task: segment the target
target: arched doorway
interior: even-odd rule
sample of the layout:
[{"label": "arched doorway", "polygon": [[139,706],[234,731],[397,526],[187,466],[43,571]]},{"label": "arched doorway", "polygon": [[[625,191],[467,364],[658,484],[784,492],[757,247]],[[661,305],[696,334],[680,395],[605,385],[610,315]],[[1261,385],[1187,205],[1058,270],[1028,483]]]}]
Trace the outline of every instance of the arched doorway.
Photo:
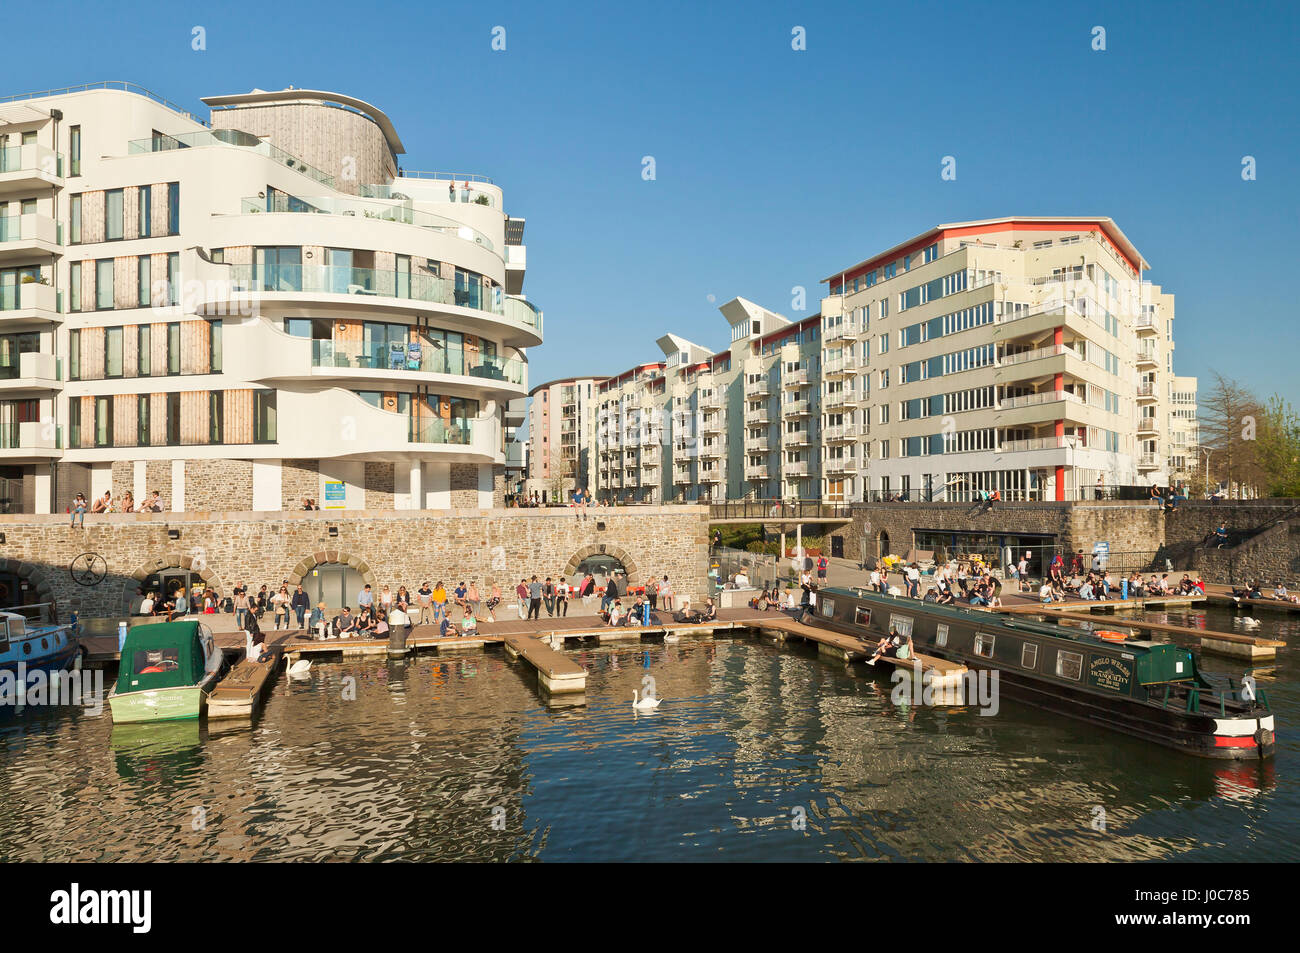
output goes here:
[{"label": "arched doorway", "polygon": [[219,601],[232,595],[225,582],[200,555],[193,556],[169,553],[146,564],[132,574],[123,587],[122,596],[124,610],[128,612],[135,603],[137,587],[147,593],[151,592],[164,600],[183,587],[190,595],[211,588]]},{"label": "arched doorway", "polygon": [[344,606],[357,608],[357,597],[365,585],[370,584],[373,592],[377,587],[374,573],[365,561],[346,552],[324,551],[302,559],[290,574],[289,581],[291,588],[301,584],[312,605],[325,602],[328,611],[339,611]]},{"label": "arched doorway", "polygon": [[585,547],[573,555],[565,567],[564,574],[566,578],[576,576],[580,578],[589,568],[600,582],[602,576],[598,570],[605,572],[605,579],[612,573],[618,578],[621,589],[627,583],[637,583],[640,573],[639,568],[629,553],[619,547],[606,544]]},{"label": "arched doorway", "polygon": [[890,538],[888,533],[884,530],[880,530],[877,536],[877,559],[880,559],[890,554]]}]

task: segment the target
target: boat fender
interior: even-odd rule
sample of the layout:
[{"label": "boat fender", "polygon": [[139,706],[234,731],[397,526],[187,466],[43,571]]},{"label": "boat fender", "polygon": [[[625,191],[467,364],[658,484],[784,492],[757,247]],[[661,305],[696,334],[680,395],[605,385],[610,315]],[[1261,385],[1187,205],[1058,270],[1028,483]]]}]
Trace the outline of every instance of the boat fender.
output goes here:
[{"label": "boat fender", "polygon": [[1273,732],[1269,730],[1261,727],[1254,734],[1254,738],[1257,745],[1262,748],[1272,744],[1273,742]]}]

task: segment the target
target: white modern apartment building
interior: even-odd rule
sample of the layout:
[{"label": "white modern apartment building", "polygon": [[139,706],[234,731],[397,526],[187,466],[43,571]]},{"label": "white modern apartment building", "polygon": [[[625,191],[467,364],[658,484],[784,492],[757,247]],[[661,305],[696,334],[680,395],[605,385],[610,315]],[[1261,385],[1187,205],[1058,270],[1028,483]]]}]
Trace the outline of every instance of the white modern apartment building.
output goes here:
[{"label": "white modern apartment building", "polygon": [[1189,480],[1199,465],[1198,379],[1193,376],[1170,376],[1167,426],[1169,435],[1168,466],[1170,481],[1176,483]]},{"label": "white modern apartment building", "polygon": [[648,503],[740,499],[787,499],[815,497],[819,479],[817,434],[820,319],[815,316],[796,322],[745,299],[736,298],[719,307],[730,326],[730,346],[720,353],[670,333],[657,340],[664,359],[632,368],[599,384],[594,494],[599,498]]},{"label": "white modern apartment building", "polygon": [[599,386],[605,378],[565,378],[539,385],[531,391],[528,409],[529,432],[528,439],[528,479],[525,489],[528,494],[535,492],[545,501],[564,497],[579,486],[592,488],[593,458],[595,452],[596,400]]},{"label": "white modern apartment building", "polygon": [[509,402],[527,396],[527,348],[542,343],[542,314],[522,296],[524,221],[505,212],[503,190],[484,177],[399,171],[403,145],[389,117],[369,103],[338,93],[295,89],[210,97],[208,121],[133,86],[101,84],[0,100],[0,477],[11,511],[61,512],[74,493],[146,496],[157,489],[171,510],[274,510],[298,508],[307,496],[326,508],[409,509],[499,505],[505,486],[506,446]]},{"label": "white modern apartment building", "polygon": [[1004,499],[1067,500],[1093,494],[1095,487],[1169,482],[1170,433],[1174,298],[1141,277],[1148,264],[1112,219],[1013,217],[941,225],[825,278],[830,294],[823,301],[824,499],[966,500],[979,490],[998,490]]}]

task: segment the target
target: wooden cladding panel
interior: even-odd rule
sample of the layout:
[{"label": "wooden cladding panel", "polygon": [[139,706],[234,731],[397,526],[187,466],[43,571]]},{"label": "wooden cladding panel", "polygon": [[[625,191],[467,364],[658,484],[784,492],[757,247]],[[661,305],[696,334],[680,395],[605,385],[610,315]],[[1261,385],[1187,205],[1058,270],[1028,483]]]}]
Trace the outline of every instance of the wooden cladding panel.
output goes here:
[{"label": "wooden cladding panel", "polygon": [[140,238],[139,223],[139,194],[142,187],[128,186],[123,189],[123,204],[124,208],[123,223],[123,236],[128,240]]},{"label": "wooden cladding panel", "polygon": [[166,411],[167,407],[166,401],[167,395],[163,393],[151,393],[150,398],[150,418],[149,422],[150,434],[150,443],[155,446],[164,446],[167,442]]},{"label": "wooden cladding panel", "polygon": [[113,440],[115,446],[123,447],[136,445],[137,439],[138,408],[136,395],[132,394],[113,395]]},{"label": "wooden cladding panel", "polygon": [[81,407],[81,434],[80,447],[85,448],[90,448],[94,446],[95,430],[95,398],[91,396],[80,397]]},{"label": "wooden cladding panel", "polygon": [[209,394],[206,390],[199,392],[182,392],[180,396],[181,413],[180,432],[180,441],[182,445],[203,445],[208,443],[209,427]]},{"label": "wooden cladding panel", "polygon": [[224,260],[226,264],[233,265],[251,265],[253,262],[253,246],[232,246],[224,249]]},{"label": "wooden cladding panel", "polygon": [[155,323],[150,325],[150,376],[166,376],[168,372],[167,361],[167,343],[168,325],[164,323]]},{"label": "wooden cladding panel", "polygon": [[113,267],[114,281],[114,307],[118,309],[127,309],[137,307],[138,281],[138,270],[136,256],[115,258]]},{"label": "wooden cladding panel", "polygon": [[123,335],[123,372],[125,377],[138,377],[139,337],[138,326],[124,326]]},{"label": "wooden cladding panel", "polygon": [[[167,200],[168,192],[167,183],[150,185],[152,191],[151,200],[152,204],[151,217],[151,235],[156,236],[163,236],[167,235],[168,217]],[[163,276],[166,274],[164,262]]]},{"label": "wooden cladding panel", "polygon": [[151,280],[150,299],[152,305],[156,307],[163,307],[169,304],[169,299],[165,289],[168,276],[168,255],[164,253],[156,253],[151,256],[150,267]]},{"label": "wooden cladding panel", "polygon": [[96,269],[94,260],[85,260],[80,263],[81,283],[81,311],[94,311],[96,307]]},{"label": "wooden cladding panel", "polygon": [[208,373],[210,369],[210,327],[206,321],[186,321],[181,323],[181,374],[197,374]]},{"label": "wooden cladding panel", "polygon": [[223,441],[227,444],[252,444],[254,439],[253,390],[250,389],[226,390],[223,396]]},{"label": "wooden cladding panel", "polygon": [[81,363],[81,377],[85,380],[95,380],[104,378],[105,368],[105,329],[101,327],[83,328],[80,333]]},{"label": "wooden cladding panel", "polygon": [[104,212],[105,204],[103,191],[82,193],[82,242],[86,244],[101,242],[105,240],[104,223]]}]

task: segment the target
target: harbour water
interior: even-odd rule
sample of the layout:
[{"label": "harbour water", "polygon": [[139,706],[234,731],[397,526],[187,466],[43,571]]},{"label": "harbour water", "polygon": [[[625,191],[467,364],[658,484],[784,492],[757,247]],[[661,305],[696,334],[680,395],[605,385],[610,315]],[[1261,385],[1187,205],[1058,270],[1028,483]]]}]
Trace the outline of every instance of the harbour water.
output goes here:
[{"label": "harbour water", "polygon": [[[806,648],[743,638],[600,647],[572,654],[590,670],[584,706],[547,707],[528,674],[496,652],[315,663],[305,681],[280,682],[253,727],[222,728],[196,722],[114,727],[107,711],[94,718],[75,710],[34,710],[0,716],[0,859],[8,860],[750,860],[1300,860],[1300,661],[1283,649],[1275,668],[1257,673],[1280,725],[1277,756],[1264,764],[1203,761],[1006,701],[992,718],[973,708],[896,707],[887,675],[831,662]],[[1225,610],[1151,614],[1179,624],[1232,628]],[[663,703],[653,712],[634,713],[630,699],[649,674]],[[1296,644],[1300,620],[1263,615],[1264,629]],[[1240,663],[1205,657],[1208,670],[1240,673]]]}]

